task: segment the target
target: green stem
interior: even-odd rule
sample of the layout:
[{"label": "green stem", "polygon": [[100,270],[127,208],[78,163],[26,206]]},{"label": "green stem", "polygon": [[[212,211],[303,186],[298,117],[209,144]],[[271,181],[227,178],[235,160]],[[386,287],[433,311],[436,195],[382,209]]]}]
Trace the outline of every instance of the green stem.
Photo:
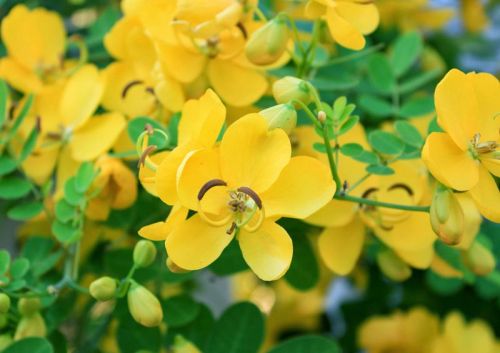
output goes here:
[{"label": "green stem", "polygon": [[299,105],[300,107],[306,114],[309,119],[316,127],[321,128],[321,125],[316,116],[308,107],[306,104],[301,101],[295,99],[290,102],[295,105]]},{"label": "green stem", "polygon": [[404,210],[410,211],[421,212],[429,212],[430,208],[429,206],[419,206],[403,205],[391,203],[384,202],[347,195],[337,194],[334,197],[334,199],[345,201],[355,202],[361,204],[372,206],[388,208]]},{"label": "green stem", "polygon": [[358,59],[378,51],[384,48],[385,44],[384,43],[380,43],[380,44],[375,45],[363,51],[351,54],[334,59],[323,65],[322,67],[326,67],[331,66],[342,64],[350,61]]},{"label": "green stem", "polygon": [[371,175],[372,174],[368,173],[365,175],[349,187],[346,193],[350,193],[351,192],[358,186],[371,176]]},{"label": "green stem", "polygon": [[326,124],[323,124],[323,138],[328,158],[329,163],[332,176],[335,182],[337,191],[341,190],[342,186],[342,183],[338,173],[335,161],[333,156],[333,152],[328,134],[328,128]]}]

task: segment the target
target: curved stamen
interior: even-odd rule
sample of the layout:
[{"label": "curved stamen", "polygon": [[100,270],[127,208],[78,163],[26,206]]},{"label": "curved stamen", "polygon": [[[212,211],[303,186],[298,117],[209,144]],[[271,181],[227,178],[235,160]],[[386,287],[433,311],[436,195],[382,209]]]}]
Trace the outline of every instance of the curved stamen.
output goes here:
[{"label": "curved stamen", "polygon": [[367,198],[372,194],[377,191],[378,191],[378,188],[373,188],[375,187],[367,189],[362,195],[362,198]]},{"label": "curved stamen", "polygon": [[121,96],[122,99],[125,99],[128,93],[131,88],[137,85],[140,85],[144,83],[143,81],[139,80],[133,80],[126,85],[122,91]]},{"label": "curved stamen", "polygon": [[201,201],[206,193],[211,189],[214,187],[221,186],[227,186],[227,183],[224,181],[220,179],[212,179],[204,184],[200,189],[197,197],[199,202],[200,201]]},{"label": "curved stamen", "polygon": [[259,217],[255,225],[251,225],[247,222],[244,226],[245,230],[251,233],[255,232],[256,231],[260,228],[263,223],[265,219],[265,213],[264,208],[261,208],[259,213]]},{"label": "curved stamen", "polygon": [[207,214],[203,209],[201,204],[201,200],[198,200],[198,215],[206,222],[211,225],[215,227],[220,227],[227,224],[231,221],[233,215],[229,214],[225,217],[217,220],[217,219],[210,218]]},{"label": "curved stamen", "polygon": [[236,190],[243,193],[250,197],[255,203],[258,207],[258,208],[262,210],[262,201],[256,192],[251,189],[252,188],[246,187],[240,187]]},{"label": "curved stamen", "polygon": [[410,196],[413,196],[414,194],[413,190],[407,185],[402,183],[398,183],[391,185],[388,189],[388,191],[391,191],[397,189],[402,189],[406,191]]}]

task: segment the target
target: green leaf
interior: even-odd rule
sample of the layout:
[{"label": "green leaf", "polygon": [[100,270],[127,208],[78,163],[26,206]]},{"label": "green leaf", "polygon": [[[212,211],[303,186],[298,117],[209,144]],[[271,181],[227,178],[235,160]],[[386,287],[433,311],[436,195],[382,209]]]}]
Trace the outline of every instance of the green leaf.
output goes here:
[{"label": "green leaf", "polygon": [[359,121],[359,117],[357,116],[350,116],[347,120],[340,128],[338,132],[338,136],[340,136],[346,133],[352,129]]},{"label": "green leaf", "polygon": [[441,295],[448,296],[456,293],[465,285],[461,279],[453,278],[449,278],[443,277],[430,270],[426,271],[426,281],[429,286],[436,292]]},{"label": "green leaf", "polygon": [[394,126],[396,133],[406,144],[417,148],[421,148],[424,142],[424,141],[418,130],[414,126],[409,123],[405,121],[396,121]]},{"label": "green leaf", "polygon": [[325,145],[323,143],[315,142],[317,143],[313,143],[313,149],[320,153],[327,153]]},{"label": "green leaf", "polygon": [[169,328],[168,332],[169,338],[173,339],[176,335],[180,335],[191,342],[197,346],[200,351],[202,351],[210,338],[213,328],[215,321],[213,315],[208,307],[200,302],[200,309],[198,315],[188,324],[181,327]]},{"label": "green leaf", "polygon": [[79,229],[74,227],[70,222],[66,223],[63,223],[57,220],[52,224],[52,231],[53,233],[59,241],[65,244],[69,244],[77,241],[80,237],[81,233]]},{"label": "green leaf", "polygon": [[177,146],[178,142],[178,127],[180,120],[181,116],[181,112],[178,112],[173,115],[170,119],[168,126],[168,133],[170,140],[170,144],[173,146]]},{"label": "green leaf", "polygon": [[18,162],[19,163],[23,162],[31,154],[35,147],[40,133],[40,127],[38,119],[31,131],[23,146],[19,157]]},{"label": "green leaf", "polygon": [[17,177],[7,177],[0,180],[0,198],[7,199],[17,199],[26,196],[30,192],[31,188],[31,183],[24,179]]},{"label": "green leaf", "polygon": [[89,33],[87,39],[86,37],[86,42],[90,45],[97,43],[102,43],[102,39],[111,29],[121,16],[121,12],[113,6],[110,6],[103,11],[89,29]]},{"label": "green leaf", "polygon": [[153,352],[161,352],[161,335],[158,327],[148,328],[143,326],[135,322],[128,312],[126,311],[125,316],[120,319],[116,334],[119,352],[124,353],[137,353],[143,350]]},{"label": "green leaf", "polygon": [[314,287],[319,282],[319,266],[312,247],[310,241],[307,236],[309,226],[297,220],[286,220],[281,224],[287,231],[292,238],[294,251],[292,261],[289,269],[285,275],[285,279],[290,285],[299,290],[305,291]]},{"label": "green leaf", "polygon": [[21,257],[19,257],[14,260],[11,265],[10,272],[11,275],[13,279],[19,279],[25,276],[25,275],[28,271],[30,267],[30,263],[28,259]]},{"label": "green leaf", "polygon": [[346,144],[341,146],[340,151],[343,154],[347,156],[352,157],[359,155],[364,151],[363,147],[359,144],[355,143],[348,143]]},{"label": "green leaf", "polygon": [[368,139],[372,147],[377,151],[383,154],[392,155],[398,155],[402,153],[405,148],[405,144],[398,137],[391,133],[380,130],[376,130],[371,132],[368,136]]},{"label": "green leaf", "polygon": [[64,198],[70,205],[75,206],[80,206],[83,202],[85,199],[85,194],[81,192],[78,191],[76,184],[76,177],[71,177],[73,178],[68,179],[65,184],[64,187]]},{"label": "green leaf", "polygon": [[7,85],[4,80],[0,80],[0,128],[5,124],[3,123],[7,120],[8,108],[8,102],[9,90]]},{"label": "green leaf", "polygon": [[203,353],[257,353],[264,339],[264,319],[262,313],[255,305],[248,302],[242,302],[233,305],[224,312],[220,319],[216,322],[210,339]]},{"label": "green leaf", "polygon": [[407,33],[400,35],[394,43],[390,57],[390,61],[395,74],[399,77],[406,73],[410,67],[414,64],[422,53],[423,49],[423,43],[421,35],[417,32],[407,32]]},{"label": "green leaf", "polygon": [[78,211],[76,207],[68,203],[65,199],[61,199],[56,203],[55,208],[55,215],[58,220],[64,223],[68,222],[75,219],[78,215]]},{"label": "green leaf", "polygon": [[24,288],[26,285],[26,281],[23,279],[15,279],[10,282],[10,283],[6,288],[7,290],[12,291],[17,291]]},{"label": "green leaf", "polygon": [[394,110],[393,105],[385,100],[373,95],[365,94],[359,97],[359,106],[365,111],[375,117],[388,117],[394,114]]},{"label": "green leaf", "polygon": [[395,86],[396,82],[394,73],[391,67],[391,65],[386,56],[380,53],[377,53],[372,55],[372,56],[368,63],[368,73],[370,81],[375,88],[384,93],[392,92]]},{"label": "green leaf", "polygon": [[30,94],[23,105],[19,114],[15,119],[13,124],[10,128],[7,137],[7,141],[10,141],[16,134],[29,112],[32,106],[34,99],[34,95]]},{"label": "green leaf", "polygon": [[28,337],[15,342],[8,346],[2,353],[54,353],[53,347],[49,341],[44,338],[36,337]]},{"label": "green leaf", "polygon": [[96,175],[93,164],[90,162],[84,162],[79,168],[75,177],[75,186],[74,184],[75,190],[79,193],[84,193],[88,190],[94,179]]},{"label": "green leaf", "polygon": [[401,83],[398,90],[401,95],[407,94],[413,92],[430,83],[438,78],[442,75],[442,69],[436,69],[422,73],[420,73],[414,76],[409,78]]},{"label": "green leaf", "polygon": [[177,327],[185,325],[189,323],[195,319],[198,314],[200,310],[200,305],[187,295],[181,294],[167,299],[163,301],[162,305],[164,312],[164,319],[169,327]]},{"label": "green leaf", "polygon": [[341,350],[338,345],[334,340],[325,337],[314,335],[305,335],[290,339],[279,344],[271,349],[268,353],[303,353],[307,352],[322,353],[341,353]]},{"label": "green leaf", "polygon": [[43,237],[35,237],[29,237],[22,249],[21,256],[22,256],[30,260],[31,266],[31,272],[36,277],[41,276],[55,266],[59,260],[63,252],[62,248],[52,253],[52,250],[55,246],[55,241],[49,238]]},{"label": "green leaf", "polygon": [[7,174],[13,171],[17,168],[17,164],[15,160],[7,156],[0,156],[0,176]]},{"label": "green leaf", "polygon": [[210,270],[216,274],[220,276],[225,276],[237,273],[248,269],[248,266],[243,258],[239,244],[235,238],[224,250],[217,260],[210,266]]},{"label": "green leaf", "polygon": [[1,250],[0,251],[0,274],[2,274],[6,273],[9,268],[10,264],[10,255],[8,251],[3,249]]},{"label": "green leaf", "polygon": [[7,216],[11,219],[21,221],[30,219],[36,216],[42,212],[44,207],[42,202],[36,201],[20,204],[12,208],[7,212]]},{"label": "green leaf", "polygon": [[[136,143],[139,137],[145,130],[146,125],[149,124],[155,129],[166,131],[165,127],[158,122],[150,118],[146,117],[138,117],[129,121],[127,131],[131,140]],[[169,141],[166,141],[164,136],[157,132],[155,132],[149,139],[149,145],[157,145],[158,149],[165,148],[168,144]]]},{"label": "green leaf", "polygon": [[409,118],[418,117],[432,113],[434,110],[434,102],[433,97],[427,96],[425,97],[419,97],[406,101],[402,106],[399,112],[400,117]]},{"label": "green leaf", "polygon": [[366,167],[366,171],[371,174],[380,175],[391,175],[395,173],[395,171],[391,168],[387,166],[379,164],[373,164]]}]

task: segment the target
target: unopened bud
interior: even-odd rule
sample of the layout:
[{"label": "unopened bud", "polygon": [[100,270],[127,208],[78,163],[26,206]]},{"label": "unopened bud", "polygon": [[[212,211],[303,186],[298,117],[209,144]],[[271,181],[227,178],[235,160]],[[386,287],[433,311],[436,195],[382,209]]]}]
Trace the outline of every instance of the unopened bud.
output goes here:
[{"label": "unopened bud", "polygon": [[490,250],[480,243],[476,241],[471,246],[465,253],[465,262],[468,268],[474,273],[479,276],[484,276],[490,273],[495,269],[496,263],[495,257],[493,255]]},{"label": "unopened bud", "polygon": [[10,345],[13,341],[12,337],[10,333],[5,333],[0,335],[0,351],[2,351]]},{"label": "unopened bud", "polygon": [[431,225],[434,231],[443,242],[449,245],[457,245],[461,240],[465,230],[464,219],[464,215],[458,200],[451,190],[447,189],[442,190],[437,190],[434,195],[430,210],[430,215]]},{"label": "unopened bud", "polygon": [[276,81],[273,85],[273,95],[277,103],[282,104],[287,103],[293,100],[298,100],[305,104],[309,104],[312,100],[312,94],[311,89],[306,81],[295,77],[287,76]]},{"label": "unopened bud", "polygon": [[389,279],[400,282],[405,280],[410,277],[412,272],[410,267],[404,262],[392,251],[387,249],[382,251],[377,254],[377,262],[381,270]]},{"label": "unopened bud", "polygon": [[269,130],[280,128],[288,134],[290,134],[296,126],[297,122],[297,114],[295,109],[292,104],[289,103],[285,104],[281,104],[262,110],[259,114],[263,116],[267,121],[269,126]]},{"label": "unopened bud", "polygon": [[268,65],[274,63],[282,56],[286,49],[289,37],[289,29],[286,21],[286,17],[278,15],[270,21],[253,33],[247,43],[245,49],[246,56],[251,62],[257,65]]},{"label": "unopened bud", "polygon": [[201,353],[201,352],[194,344],[187,340],[182,336],[180,335],[176,335],[174,341],[173,349],[172,353]]},{"label": "unopened bud", "polygon": [[38,312],[41,308],[41,302],[39,298],[21,298],[18,302],[18,309],[22,316],[29,316],[38,313]]},{"label": "unopened bud", "polygon": [[8,318],[7,314],[0,314],[0,329],[2,329],[7,326],[8,322]]},{"label": "unopened bud", "polygon": [[159,325],[163,318],[163,312],[159,301],[149,290],[133,281],[128,291],[127,298],[129,311],[135,321],[146,327],[154,327]]},{"label": "unopened bud", "polygon": [[327,116],[325,112],[323,111],[319,111],[317,115],[318,121],[321,123],[325,123],[327,118]]},{"label": "unopened bud", "polygon": [[45,337],[47,331],[45,322],[43,318],[38,311],[30,316],[23,316],[19,322],[14,335],[14,340],[19,340],[28,337]]},{"label": "unopened bud", "polygon": [[167,268],[173,273],[186,273],[190,271],[185,269],[184,269],[179,266],[173,262],[170,258],[167,258],[166,263]]},{"label": "unopened bud", "polygon": [[152,264],[155,259],[156,255],[156,248],[152,242],[148,240],[139,240],[135,246],[133,253],[133,260],[136,265],[140,267],[146,267]]},{"label": "unopened bud", "polygon": [[96,280],[91,283],[89,289],[90,295],[94,298],[99,301],[107,301],[115,297],[117,286],[117,281],[113,278],[105,276],[100,278]]},{"label": "unopened bud", "polygon": [[5,314],[9,311],[11,303],[10,297],[6,294],[4,293],[0,293],[0,314]]}]

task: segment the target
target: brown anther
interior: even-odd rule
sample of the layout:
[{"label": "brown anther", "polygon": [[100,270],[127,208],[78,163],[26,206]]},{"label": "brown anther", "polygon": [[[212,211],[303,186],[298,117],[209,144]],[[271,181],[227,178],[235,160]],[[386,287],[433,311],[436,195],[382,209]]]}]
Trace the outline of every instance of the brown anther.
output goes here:
[{"label": "brown anther", "polygon": [[368,189],[363,193],[361,197],[364,198],[368,198],[372,193],[373,195],[373,193],[378,191],[378,188],[370,188]]},{"label": "brown anther", "polygon": [[156,97],[156,95],[153,87],[148,86],[148,88],[147,86],[145,90],[148,94],[149,93],[155,97]]},{"label": "brown anther", "polygon": [[413,196],[414,194],[413,190],[407,185],[402,183],[398,183],[391,185],[388,189],[388,191],[391,191],[397,189],[402,189],[406,191],[410,196]]},{"label": "brown anther", "polygon": [[36,128],[37,132],[40,132],[41,130],[41,118],[40,116],[36,116],[35,123],[35,130]]},{"label": "brown anther", "polygon": [[150,136],[154,134],[154,129],[152,125],[148,123],[146,124],[145,125],[144,130],[146,131],[149,136],[150,134]]},{"label": "brown anther", "polygon": [[220,179],[212,179],[203,185],[200,189],[197,197],[199,201],[201,201],[206,193],[211,189],[214,187],[221,186],[227,186],[227,183],[224,181]]},{"label": "brown anther", "polygon": [[122,91],[121,96],[122,99],[125,99],[127,95],[129,90],[133,87],[137,85],[143,84],[144,82],[140,80],[133,80],[126,85]]},{"label": "brown anther", "polygon": [[233,233],[236,228],[236,226],[237,226],[235,222],[232,222],[231,226],[226,231],[227,234],[230,235]]},{"label": "brown anther", "polygon": [[62,134],[54,132],[49,132],[46,134],[47,138],[55,140],[59,140],[62,139]]},{"label": "brown anther", "polygon": [[251,198],[252,198],[255,203],[259,209],[262,209],[262,201],[256,192],[251,189],[252,188],[246,187],[240,187],[236,190],[243,193],[247,195]]},{"label": "brown anther", "polygon": [[247,39],[248,37],[248,33],[246,29],[243,24],[244,23],[239,22],[238,21],[237,26],[240,30],[244,38]]},{"label": "brown anther", "polygon": [[143,150],[143,151],[138,162],[138,167],[140,167],[144,165],[147,157],[158,148],[157,147],[156,145],[151,145],[149,146]]}]

